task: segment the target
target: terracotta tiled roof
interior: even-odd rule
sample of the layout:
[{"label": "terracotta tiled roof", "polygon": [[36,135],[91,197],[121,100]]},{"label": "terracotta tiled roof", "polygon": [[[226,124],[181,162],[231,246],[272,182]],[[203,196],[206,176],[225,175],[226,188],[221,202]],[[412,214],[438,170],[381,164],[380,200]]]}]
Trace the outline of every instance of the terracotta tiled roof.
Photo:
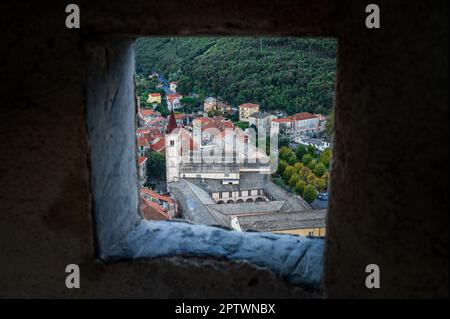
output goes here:
[{"label": "terracotta tiled roof", "polygon": [[221,131],[225,129],[226,128],[234,128],[234,123],[220,116],[216,116],[212,118],[208,118],[202,117],[194,119],[197,123],[200,122],[200,124],[202,131],[209,128],[216,128],[220,130]]},{"label": "terracotta tiled roof", "polygon": [[147,125],[154,125],[166,120],[167,119],[163,117],[160,117],[156,118],[148,122]]},{"label": "terracotta tiled roof", "polygon": [[144,137],[138,137],[137,139],[137,143],[139,147],[144,146],[149,146],[150,144],[148,140]]},{"label": "terracotta tiled roof", "polygon": [[141,109],[140,112],[141,115],[145,117],[153,115],[159,116],[162,114],[158,112],[153,110],[154,109]]},{"label": "terracotta tiled roof", "polygon": [[315,116],[320,120],[326,120],[326,116],[325,116],[321,114],[314,114],[314,116]]},{"label": "terracotta tiled roof", "polygon": [[223,124],[225,128],[234,128],[234,126],[233,122],[229,121],[225,121]]},{"label": "terracotta tiled roof", "polygon": [[175,114],[175,119],[178,119],[176,120],[180,119],[184,119],[188,117],[188,115],[184,114]]},{"label": "terracotta tiled roof", "polygon": [[162,95],[159,93],[150,93],[149,96],[155,97],[159,97]]},{"label": "terracotta tiled roof", "polygon": [[316,118],[317,117],[312,114],[307,112],[300,112],[302,113],[298,113],[287,117],[293,119],[297,121],[301,120],[312,119]]},{"label": "terracotta tiled roof", "polygon": [[142,187],[140,190],[141,192],[141,194],[145,194],[153,198],[173,204],[174,204],[174,200],[170,197],[165,195],[161,195],[158,193],[151,190],[147,188]]},{"label": "terracotta tiled roof", "polygon": [[[149,146],[149,144],[151,148],[155,150],[153,144],[157,143],[158,142],[162,139],[164,139],[162,134],[161,133],[160,128],[154,127],[151,128],[139,129],[138,129],[136,133],[138,146]],[[158,151],[162,151],[164,147],[156,149]]]},{"label": "terracotta tiled roof", "polygon": [[153,151],[162,152],[164,151],[165,147],[165,137],[161,138],[155,143],[150,145],[150,147]]},{"label": "terracotta tiled roof", "polygon": [[143,156],[139,156],[138,159],[138,165],[141,166],[147,159],[147,158]]},{"label": "terracotta tiled roof", "polygon": [[138,136],[147,135],[145,134],[156,135],[161,135],[160,130],[160,128],[156,127],[150,127],[146,128],[138,128],[136,129],[136,133]]},{"label": "terracotta tiled roof", "polygon": [[209,122],[204,125],[202,125],[201,130],[204,131],[211,128],[218,128],[216,129],[220,130],[218,126],[213,122]]},{"label": "terracotta tiled roof", "polygon": [[275,119],[271,120],[274,122],[285,123],[291,122],[290,123],[294,122],[294,119],[290,118],[277,118],[279,119]]},{"label": "terracotta tiled roof", "polygon": [[164,211],[164,209],[156,203],[151,201],[146,200],[146,199],[141,196],[140,195],[139,201],[139,205],[141,213],[146,220],[165,220],[170,219],[170,217],[168,213]]},{"label": "terracotta tiled roof", "polygon": [[196,118],[192,121],[195,122],[193,121],[198,122],[202,123],[200,124],[202,125],[211,121],[211,119],[210,118],[202,117],[198,117],[200,118]]},{"label": "terracotta tiled roof", "polygon": [[202,132],[203,131],[207,129],[214,128],[220,131],[224,131],[227,127],[228,128],[232,129],[234,127],[227,124],[224,125],[223,123],[217,123],[211,122],[213,123],[208,123],[208,124],[203,126],[202,128]]},{"label": "terracotta tiled roof", "polygon": [[147,128],[141,127],[143,128],[138,128],[136,129],[136,133],[137,135],[141,135],[144,134],[149,133],[151,128]]},{"label": "terracotta tiled roof", "polygon": [[182,97],[182,95],[177,93],[173,94],[169,94],[167,95],[167,99],[171,102],[176,99],[179,98],[177,99],[181,99]]},{"label": "terracotta tiled roof", "polygon": [[146,134],[144,134],[144,137],[147,138],[148,141],[150,141],[150,143],[154,143],[152,142],[159,138],[162,138],[163,136],[160,131],[159,129],[153,132],[150,132]]},{"label": "terracotta tiled roof", "polygon": [[239,108],[252,108],[259,107],[259,105],[258,104],[250,103],[246,103],[239,105]]}]

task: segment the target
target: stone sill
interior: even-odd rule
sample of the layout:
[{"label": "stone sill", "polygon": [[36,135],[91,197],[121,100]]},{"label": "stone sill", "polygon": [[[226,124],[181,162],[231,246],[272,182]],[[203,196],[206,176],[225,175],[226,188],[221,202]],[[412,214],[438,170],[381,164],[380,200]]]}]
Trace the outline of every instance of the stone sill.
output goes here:
[{"label": "stone sill", "polygon": [[319,238],[310,238],[292,235],[257,232],[241,232],[203,225],[194,225],[179,221],[149,221],[142,219],[123,241],[113,247],[101,258],[106,261],[115,261],[123,259],[131,259],[182,256],[203,257],[213,257],[227,259],[235,261],[244,261],[257,266],[269,269],[277,275],[292,284],[311,289],[319,289],[321,285],[323,265],[323,254],[324,240]]}]

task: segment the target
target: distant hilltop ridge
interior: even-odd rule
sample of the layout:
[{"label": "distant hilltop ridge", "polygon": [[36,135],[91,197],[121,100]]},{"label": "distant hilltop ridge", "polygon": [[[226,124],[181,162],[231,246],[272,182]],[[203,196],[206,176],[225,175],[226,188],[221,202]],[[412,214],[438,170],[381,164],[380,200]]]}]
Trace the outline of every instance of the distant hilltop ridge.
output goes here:
[{"label": "distant hilltop ridge", "polygon": [[208,96],[217,96],[233,106],[252,101],[261,105],[262,111],[280,109],[290,114],[305,112],[328,114],[332,108],[336,61],[336,49],[337,41],[333,39],[281,38],[259,38],[225,37],[209,38],[199,37],[197,38],[141,38],[136,43],[136,71],[141,74],[150,75],[156,71],[160,74],[164,74],[168,81],[177,81],[177,91],[184,95],[194,92]]}]

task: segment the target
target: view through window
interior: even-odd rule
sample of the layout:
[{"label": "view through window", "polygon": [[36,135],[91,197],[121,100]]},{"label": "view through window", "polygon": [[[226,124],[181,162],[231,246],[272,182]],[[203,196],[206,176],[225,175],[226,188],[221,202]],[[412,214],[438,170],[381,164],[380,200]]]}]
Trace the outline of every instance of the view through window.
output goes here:
[{"label": "view through window", "polygon": [[137,150],[140,185],[140,210],[144,218],[150,220],[182,219],[195,224],[216,225],[240,231],[251,230],[319,237],[325,236],[325,226],[331,153],[331,138],[333,123],[333,99],[337,43],[335,39],[217,37],[171,38],[140,38],[136,44],[136,96],[138,107],[136,122]]}]

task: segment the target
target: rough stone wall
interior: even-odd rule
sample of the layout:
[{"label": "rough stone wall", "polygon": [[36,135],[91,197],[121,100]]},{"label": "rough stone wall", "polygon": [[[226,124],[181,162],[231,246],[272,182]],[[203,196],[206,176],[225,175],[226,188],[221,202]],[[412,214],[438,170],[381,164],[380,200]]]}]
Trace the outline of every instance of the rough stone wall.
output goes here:
[{"label": "rough stone wall", "polygon": [[[448,296],[448,169],[448,46],[448,2],[378,1],[382,10],[381,30],[364,29],[364,2],[354,0],[284,1],[134,1],[133,5],[118,1],[77,1],[81,9],[81,30],[65,30],[65,2],[53,0],[45,2],[5,1],[0,4],[1,45],[0,56],[0,297],[311,297],[300,288],[290,286],[266,271],[244,264],[208,259],[190,259],[178,258],[123,262],[106,265],[95,261],[93,223],[91,213],[85,103],[86,63],[84,56],[84,44],[103,34],[142,35],[202,34],[332,36],[339,38],[335,144],[325,262],[325,288],[327,297],[363,297]],[[379,263],[382,273],[382,289],[369,291],[364,286],[364,266],[369,263]],[[82,272],[82,290],[68,290],[64,287],[65,265],[78,262]]]},{"label": "rough stone wall", "polygon": [[134,228],[141,218],[138,212],[138,183],[136,157],[137,150],[135,133],[136,127],[136,114],[134,86],[135,61],[133,39],[114,36],[107,39],[97,39],[86,43],[85,50],[88,70],[86,78],[86,115],[89,150],[90,154],[89,159],[91,176],[90,181],[90,187],[93,205],[92,210],[94,216],[96,251],[97,255],[103,259],[108,250],[119,243]]},{"label": "rough stone wall", "polygon": [[[441,13],[447,10],[448,3],[436,2],[431,7],[423,2],[381,1],[382,16],[380,33],[357,29],[358,20],[348,19],[342,26],[338,51],[334,148],[325,258],[325,281],[327,295],[331,297],[409,297],[448,296],[448,196],[441,196],[448,191],[448,47],[444,42],[448,37],[448,17]],[[365,266],[372,263],[377,264],[381,271],[381,289],[365,289]],[[350,17],[364,8],[348,5],[344,7]]]}]

